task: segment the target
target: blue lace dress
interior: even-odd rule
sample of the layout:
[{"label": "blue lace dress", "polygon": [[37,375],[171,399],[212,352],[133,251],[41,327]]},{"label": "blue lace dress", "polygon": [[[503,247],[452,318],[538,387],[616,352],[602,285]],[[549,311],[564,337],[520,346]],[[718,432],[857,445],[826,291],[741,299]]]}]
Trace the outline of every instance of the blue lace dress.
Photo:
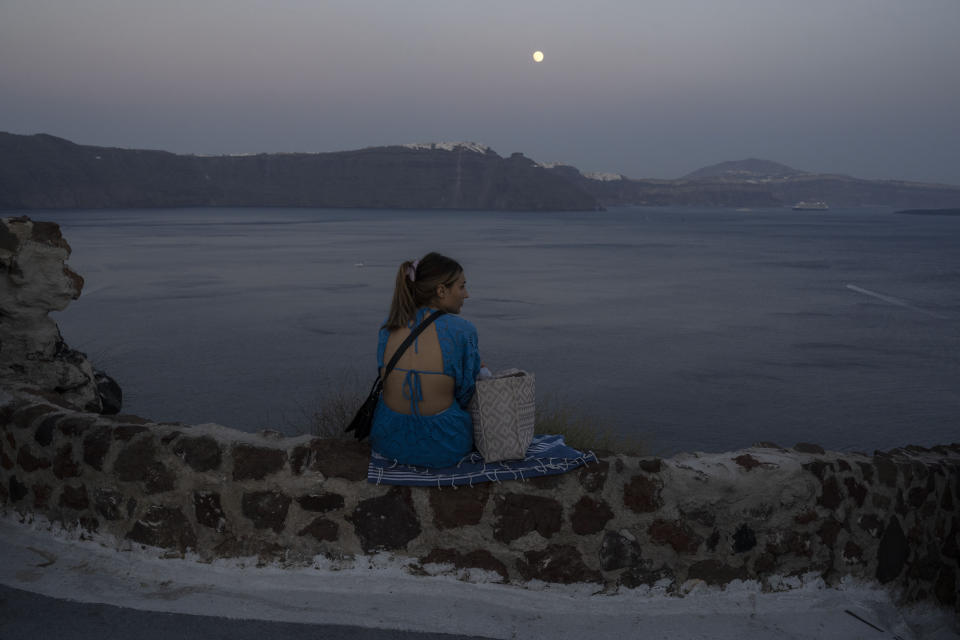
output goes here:
[{"label": "blue lace dress", "polygon": [[[481,361],[478,352],[478,334],[472,323],[454,314],[443,314],[434,321],[443,361],[443,374],[455,381],[454,400],[448,408],[440,413],[426,416],[418,414],[417,403],[422,397],[420,375],[442,375],[439,372],[393,369],[404,374],[403,396],[411,402],[411,415],[398,413],[386,405],[381,397],[376,409],[370,436],[372,448],[382,456],[406,464],[438,468],[455,465],[473,449],[472,419],[466,408],[474,392]],[[382,328],[379,333],[377,356],[378,367],[382,368],[389,330]],[[426,307],[419,309],[410,327],[416,327],[431,310]],[[416,340],[410,349],[418,349]]]}]

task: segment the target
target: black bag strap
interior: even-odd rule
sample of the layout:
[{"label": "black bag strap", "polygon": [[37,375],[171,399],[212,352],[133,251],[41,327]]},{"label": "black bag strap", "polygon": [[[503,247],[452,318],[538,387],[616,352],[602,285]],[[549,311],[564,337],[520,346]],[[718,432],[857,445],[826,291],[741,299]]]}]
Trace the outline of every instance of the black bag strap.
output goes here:
[{"label": "black bag strap", "polygon": [[397,364],[400,358],[405,351],[424,330],[440,316],[447,312],[440,310],[436,310],[427,317],[414,329],[410,333],[407,337],[395,352],[383,372],[382,378],[385,379]]}]

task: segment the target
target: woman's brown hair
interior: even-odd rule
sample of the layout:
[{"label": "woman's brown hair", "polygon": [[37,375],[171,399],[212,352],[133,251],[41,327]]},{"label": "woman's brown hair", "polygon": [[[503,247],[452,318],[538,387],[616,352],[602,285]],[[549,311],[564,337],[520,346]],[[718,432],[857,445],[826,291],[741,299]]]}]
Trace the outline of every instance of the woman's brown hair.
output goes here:
[{"label": "woman's brown hair", "polygon": [[403,262],[398,269],[393,297],[388,318],[384,326],[388,331],[408,326],[415,316],[417,309],[429,303],[436,295],[437,287],[441,285],[451,287],[463,272],[461,265],[454,260],[435,252],[430,252],[418,260]]}]

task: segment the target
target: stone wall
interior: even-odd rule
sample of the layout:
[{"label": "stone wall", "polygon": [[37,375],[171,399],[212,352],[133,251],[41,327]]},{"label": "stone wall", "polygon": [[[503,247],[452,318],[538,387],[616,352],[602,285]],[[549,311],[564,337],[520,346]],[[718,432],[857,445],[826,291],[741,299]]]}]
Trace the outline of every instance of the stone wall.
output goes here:
[{"label": "stone wall", "polygon": [[[960,537],[960,446],[913,447],[872,455],[826,452],[812,444],[785,449],[769,444],[731,453],[683,454],[667,459],[601,453],[599,462],[560,476],[456,488],[396,488],[366,482],[369,448],[352,441],[246,433],[215,425],[158,424],[132,415],[102,415],[77,402],[70,389],[48,387],[49,379],[22,374],[0,379],[0,506],[26,514],[39,514],[69,526],[108,534],[120,544],[136,543],[169,549],[173,555],[193,551],[203,558],[250,556],[298,563],[322,555],[348,562],[351,557],[385,551],[413,560],[413,571],[484,570],[504,581],[589,582],[604,588],[657,584],[677,589],[692,579],[720,585],[736,579],[757,579],[776,589],[783,577],[817,572],[830,584],[849,574],[899,588],[906,599],[929,599],[958,608]],[[16,267],[22,275],[39,267],[25,263],[22,249]],[[61,262],[63,254],[27,247]],[[0,251],[12,243],[0,234]]]},{"label": "stone wall", "polygon": [[215,425],[154,424],[134,416],[104,416],[77,411],[27,391],[6,389],[0,397],[0,501],[17,511],[43,514],[53,520],[179,553],[192,549],[204,558],[251,556],[297,563],[321,554],[338,559],[383,551],[417,559],[425,572],[437,564],[488,570],[505,581],[592,582],[605,585],[682,584],[692,578],[719,585],[735,579],[760,579],[775,589],[778,577],[817,572],[831,583],[848,574],[902,587],[908,599],[930,598],[957,606],[960,475],[960,445],[930,449],[911,448],[872,455],[829,453],[809,444],[788,450],[769,445],[725,454],[684,454],[668,459],[602,454],[598,463],[561,476],[456,488],[396,488],[366,482],[368,448],[351,441],[243,433]]}]

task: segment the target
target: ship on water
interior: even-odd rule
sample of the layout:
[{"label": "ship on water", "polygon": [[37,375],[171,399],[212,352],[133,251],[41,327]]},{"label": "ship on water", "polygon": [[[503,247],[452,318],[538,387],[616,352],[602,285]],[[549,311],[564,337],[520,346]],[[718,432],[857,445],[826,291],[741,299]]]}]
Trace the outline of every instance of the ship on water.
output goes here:
[{"label": "ship on water", "polygon": [[791,208],[796,211],[809,210],[827,210],[829,207],[824,201],[800,201]]}]

